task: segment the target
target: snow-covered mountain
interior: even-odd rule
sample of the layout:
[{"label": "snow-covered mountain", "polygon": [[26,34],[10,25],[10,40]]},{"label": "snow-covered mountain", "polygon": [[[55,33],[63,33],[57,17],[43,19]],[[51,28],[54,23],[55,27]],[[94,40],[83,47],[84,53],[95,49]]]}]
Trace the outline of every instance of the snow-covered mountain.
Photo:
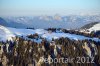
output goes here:
[{"label": "snow-covered mountain", "polygon": [[87,24],[82,27],[81,27],[80,31],[89,33],[93,32],[97,32],[100,31],[100,23],[98,22],[95,22]]},{"label": "snow-covered mountain", "polygon": [[32,16],[28,17],[1,17],[3,21],[2,20],[2,23],[0,19],[0,24],[5,26],[6,25],[11,27],[24,28],[30,27],[33,28],[51,28],[49,27],[58,28],[63,28],[74,29],[79,28],[89,23],[94,22],[100,22],[100,16],[98,15],[93,15],[91,16],[87,15],[83,16],[77,15],[71,15],[65,16],[55,15],[53,16],[34,16],[30,17]]},{"label": "snow-covered mountain", "polygon": [[81,27],[81,29],[88,29],[94,26],[94,25],[100,23],[98,22],[93,22],[88,24],[87,24]]},{"label": "snow-covered mountain", "polygon": [[35,33],[39,34],[40,37],[45,38],[50,41],[53,39],[51,38],[57,39],[61,37],[67,37],[71,39],[78,40],[91,39],[96,41],[100,41],[100,39],[96,38],[91,38],[80,35],[73,34],[60,32],[61,33],[57,32],[54,32],[50,33],[49,31],[42,29],[33,29],[35,30],[31,29],[24,29],[12,28],[8,27],[0,26],[0,41],[4,40],[4,41],[8,39],[9,40],[13,40],[11,38],[15,36],[26,36],[31,34],[35,34]]},{"label": "snow-covered mountain", "polygon": [[91,31],[100,31],[100,23],[93,25],[92,27],[87,30]]},{"label": "snow-covered mountain", "polygon": [[36,30],[28,29],[20,29],[16,28],[18,29],[9,27],[5,27],[1,25],[0,26],[0,41],[4,40],[2,41],[11,40],[12,40],[12,37],[19,36],[27,36],[28,35],[37,33],[41,35],[42,34],[46,33],[47,31],[43,29],[34,29]]},{"label": "snow-covered mountain", "polygon": [[26,27],[26,25],[18,22],[12,21],[13,20],[8,21],[5,19],[0,17],[0,25],[1,25],[9,27],[15,27],[19,28]]}]

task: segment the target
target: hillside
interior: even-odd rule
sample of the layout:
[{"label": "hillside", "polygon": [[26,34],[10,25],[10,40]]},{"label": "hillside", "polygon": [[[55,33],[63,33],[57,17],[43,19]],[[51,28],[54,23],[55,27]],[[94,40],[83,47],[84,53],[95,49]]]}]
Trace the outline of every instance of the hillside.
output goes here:
[{"label": "hillside", "polygon": [[100,31],[100,23],[98,23],[94,25],[90,28],[89,27],[89,31]]},{"label": "hillside", "polygon": [[94,22],[87,24],[80,28],[83,29],[88,29],[92,27],[93,27],[93,25],[100,23],[98,22]]},{"label": "hillside", "polygon": [[[60,58],[67,58],[65,57],[71,58],[75,58],[75,59],[80,57],[84,58],[88,59],[86,58],[91,59],[88,62],[88,64],[86,60],[84,63],[83,62],[79,62],[82,63],[82,65],[86,66],[87,64],[90,65],[90,66],[95,64],[97,66],[99,65],[99,61],[100,59],[99,59],[97,59],[97,55],[100,58],[100,40],[99,38],[91,37],[93,38],[83,36],[83,33],[82,35],[78,35],[69,33],[64,33],[66,32],[56,30],[56,31],[53,32],[49,30],[39,29],[21,29],[8,27],[0,26],[0,48],[1,46],[0,54],[1,56],[4,52],[5,54],[6,52],[5,57],[0,57],[1,59],[6,58],[3,60],[6,60],[6,59],[10,62],[12,62],[7,65],[9,65],[9,66],[13,63],[14,65],[17,64],[19,64],[15,66],[24,66],[22,65],[20,65],[19,62],[22,63],[23,63],[23,61],[19,61],[22,60],[24,60],[24,65],[25,64],[27,65],[28,64],[31,62],[33,65],[36,64],[36,66],[46,66],[44,65],[38,65],[41,61],[42,60],[46,58],[49,59],[53,59],[57,58],[60,59],[58,58],[60,55]],[[74,64],[75,66],[76,62],[76,60],[72,61],[75,62],[75,63],[71,63],[69,64]],[[70,63],[64,63],[63,66],[64,66]],[[36,63],[34,63],[30,61],[28,60],[32,60]],[[44,62],[42,62],[42,64],[47,64]],[[59,66],[62,66],[62,63],[58,63],[61,65]],[[5,41],[7,40],[13,40],[11,41]],[[20,56],[22,56],[22,57],[20,60]],[[2,62],[3,63],[5,61],[2,61]],[[48,65],[52,66],[51,64]],[[14,37],[13,39],[11,38]],[[93,61],[91,62],[92,59]],[[18,60],[16,60],[17,58]],[[11,61],[15,61],[13,62]],[[4,47],[6,48],[3,48]],[[92,58],[93,56],[93,59]],[[98,61],[95,61],[96,60]]]},{"label": "hillside", "polygon": [[0,25],[7,26],[8,26],[8,22],[7,24],[6,20],[4,20],[4,19],[0,17]]},{"label": "hillside", "polygon": [[15,22],[11,20],[10,21],[10,22],[5,19],[1,17],[0,18],[0,25],[2,25],[8,27],[14,27],[21,28],[25,28],[26,26],[26,25],[21,23]]},{"label": "hillside", "polygon": [[42,29],[33,29],[35,30],[31,29],[24,29],[12,28],[8,27],[0,26],[0,36],[1,40],[7,40],[8,38],[8,40],[12,38],[10,37],[17,36],[26,36],[31,34],[35,34],[36,33],[40,35],[40,37],[45,38],[50,41],[54,38],[55,39],[57,39],[63,37],[67,37],[71,39],[78,40],[91,39],[97,41],[100,39],[96,38],[91,38],[80,35],[73,34],[60,32],[61,33],[57,32],[54,32],[50,33],[49,31]]},{"label": "hillside", "polygon": [[3,41],[8,40],[12,40],[12,38],[10,38],[15,36],[10,30],[5,27],[0,25],[0,40],[5,40]]},{"label": "hillside", "polygon": [[92,22],[100,22],[100,18],[99,20],[100,16],[98,15],[93,15],[91,16],[87,15],[83,16],[79,15],[67,15],[65,16],[56,15],[52,16],[33,16],[27,17],[29,16],[25,17],[27,16],[17,17],[0,17],[5,21],[0,22],[1,26],[3,22],[5,27],[6,22],[8,25],[6,25],[10,27],[25,28],[29,28],[27,27],[32,28],[39,29],[40,28],[44,29],[49,28],[57,28],[72,29],[77,29],[83,26]]}]

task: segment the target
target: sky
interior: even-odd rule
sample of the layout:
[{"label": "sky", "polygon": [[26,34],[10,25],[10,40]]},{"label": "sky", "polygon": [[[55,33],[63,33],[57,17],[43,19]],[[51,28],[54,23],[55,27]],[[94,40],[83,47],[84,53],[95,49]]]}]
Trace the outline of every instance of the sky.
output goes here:
[{"label": "sky", "polygon": [[58,14],[62,15],[75,14],[91,14],[100,13],[100,0],[0,0],[0,16],[24,16],[39,15],[51,15]]}]

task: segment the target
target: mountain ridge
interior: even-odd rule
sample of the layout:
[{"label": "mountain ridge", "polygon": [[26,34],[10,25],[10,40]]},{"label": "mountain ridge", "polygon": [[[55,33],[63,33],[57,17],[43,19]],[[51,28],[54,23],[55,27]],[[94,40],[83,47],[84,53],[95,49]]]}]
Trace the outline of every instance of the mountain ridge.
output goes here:
[{"label": "mountain ridge", "polygon": [[80,28],[83,29],[88,29],[92,27],[94,26],[92,25],[95,25],[99,23],[100,22],[94,22],[87,24]]},{"label": "mountain ridge", "polygon": [[61,16],[57,15],[53,16],[37,16],[27,17],[29,16],[25,17],[27,16],[21,17],[2,17],[0,18],[4,19],[4,24],[2,20],[2,22],[0,22],[1,26],[2,24],[3,23],[5,27],[6,23],[8,24],[6,25],[10,27],[25,28],[29,28],[27,27],[32,28],[37,28],[35,29],[40,28],[44,28],[42,29],[49,28],[60,28],[71,29],[75,29],[80,28],[85,25],[92,22],[100,22],[100,18],[99,20],[100,16],[78,16],[74,15],[68,16]]}]

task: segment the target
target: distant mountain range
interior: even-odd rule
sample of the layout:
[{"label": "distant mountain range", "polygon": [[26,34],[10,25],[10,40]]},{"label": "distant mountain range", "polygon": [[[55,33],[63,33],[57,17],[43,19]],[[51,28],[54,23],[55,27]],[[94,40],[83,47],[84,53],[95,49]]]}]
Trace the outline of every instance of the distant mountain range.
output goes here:
[{"label": "distant mountain range", "polygon": [[6,26],[9,27],[15,27],[20,28],[28,26],[23,24],[10,20],[11,21],[8,21],[5,19],[0,17],[0,25]]},{"label": "distant mountain range", "polygon": [[82,27],[83,26],[92,22],[100,22],[100,15],[96,15],[88,16],[90,15],[84,16],[76,15],[64,16],[57,15],[53,16],[34,16],[30,17],[32,16],[28,17],[23,16],[25,17],[0,17],[0,25],[8,26],[10,27],[25,28],[29,28],[27,27],[32,28],[58,28],[73,29],[77,29]]}]

